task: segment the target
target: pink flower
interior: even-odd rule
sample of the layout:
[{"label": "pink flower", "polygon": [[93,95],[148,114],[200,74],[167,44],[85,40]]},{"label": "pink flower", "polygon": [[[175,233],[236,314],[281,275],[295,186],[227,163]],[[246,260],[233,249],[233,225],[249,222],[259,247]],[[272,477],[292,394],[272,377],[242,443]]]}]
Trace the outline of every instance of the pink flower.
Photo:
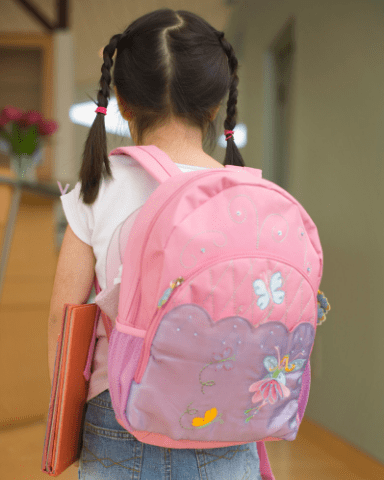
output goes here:
[{"label": "pink flower", "polygon": [[2,110],[2,114],[1,117],[5,117],[6,118],[10,121],[15,121],[19,120],[22,116],[23,114],[21,110],[17,108],[11,106],[7,106]]},{"label": "pink flower", "polygon": [[25,112],[19,120],[18,122],[20,126],[25,126],[38,125],[42,120],[42,115],[37,111],[32,110]]},{"label": "pink flower", "polygon": [[58,123],[52,120],[45,120],[40,112],[33,110],[29,110],[25,112],[17,108],[10,106],[6,106],[0,113],[0,127],[4,127],[6,125],[11,122],[16,122],[21,127],[28,127],[34,125],[36,125],[38,129],[38,134],[41,136],[45,136],[52,135],[58,128]]},{"label": "pink flower", "polygon": [[290,390],[283,384],[274,379],[268,378],[256,382],[249,387],[249,392],[256,392],[252,398],[252,402],[256,403],[260,401],[268,402],[273,405],[279,398],[287,398],[290,394]]},{"label": "pink flower", "polygon": [[41,121],[39,124],[39,134],[42,136],[49,135],[53,135],[51,134],[55,133],[58,128],[58,123],[52,120],[47,120],[49,121]]},{"label": "pink flower", "polygon": [[3,127],[9,123],[9,119],[2,113],[1,112],[0,119],[0,127]]}]

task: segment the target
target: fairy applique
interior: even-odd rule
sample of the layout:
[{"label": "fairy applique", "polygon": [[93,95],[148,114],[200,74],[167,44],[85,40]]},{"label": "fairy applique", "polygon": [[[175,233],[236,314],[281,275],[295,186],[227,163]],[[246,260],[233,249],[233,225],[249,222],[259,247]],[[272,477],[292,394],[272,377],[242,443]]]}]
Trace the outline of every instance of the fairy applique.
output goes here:
[{"label": "fairy applique", "polygon": [[244,411],[244,415],[252,414],[246,418],[245,423],[249,422],[266,404],[274,405],[278,400],[290,397],[290,390],[286,385],[286,375],[302,368],[305,363],[305,359],[299,359],[289,360],[289,355],[285,355],[281,360],[280,355],[279,347],[274,347],[277,351],[277,357],[270,355],[265,357],[263,361],[264,366],[269,373],[262,379],[252,384],[249,388],[249,392],[255,392],[252,398],[252,404],[260,403],[256,406]]}]

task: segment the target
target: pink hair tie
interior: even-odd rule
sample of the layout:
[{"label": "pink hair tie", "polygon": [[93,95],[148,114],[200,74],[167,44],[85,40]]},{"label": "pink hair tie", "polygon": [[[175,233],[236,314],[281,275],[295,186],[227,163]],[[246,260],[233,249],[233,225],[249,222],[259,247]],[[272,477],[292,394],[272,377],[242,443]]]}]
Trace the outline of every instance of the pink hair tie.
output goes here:
[{"label": "pink hair tie", "polygon": [[97,113],[101,113],[105,115],[107,114],[107,108],[103,107],[100,107],[100,106],[94,111]]},{"label": "pink hair tie", "polygon": [[234,133],[234,131],[232,130],[225,130],[224,133],[225,131],[226,140],[229,140],[229,138],[233,137]]}]

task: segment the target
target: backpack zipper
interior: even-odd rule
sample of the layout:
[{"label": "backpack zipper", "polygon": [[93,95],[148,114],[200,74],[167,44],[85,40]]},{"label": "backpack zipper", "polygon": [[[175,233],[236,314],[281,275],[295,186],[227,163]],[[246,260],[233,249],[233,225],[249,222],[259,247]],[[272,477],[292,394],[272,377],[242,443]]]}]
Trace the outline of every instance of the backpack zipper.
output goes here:
[{"label": "backpack zipper", "polygon": [[[236,260],[240,258],[264,258],[274,260],[287,265],[291,267],[299,273],[304,278],[305,278],[312,291],[315,305],[315,310],[317,313],[317,294],[311,284],[307,279],[307,275],[300,269],[289,263],[285,260],[277,256],[269,255],[263,255],[247,254],[243,252],[236,255],[218,256],[212,258],[210,262],[203,265],[190,272],[190,275],[183,278],[183,282],[179,282],[178,286],[191,280],[202,271],[217,263],[220,263],[230,259]],[[144,343],[134,379],[136,383],[140,383],[146,367],[149,358],[152,342],[163,314],[163,307],[157,307],[156,312],[153,317],[144,339]],[[168,301],[175,291],[173,288],[171,293],[167,300]]]}]

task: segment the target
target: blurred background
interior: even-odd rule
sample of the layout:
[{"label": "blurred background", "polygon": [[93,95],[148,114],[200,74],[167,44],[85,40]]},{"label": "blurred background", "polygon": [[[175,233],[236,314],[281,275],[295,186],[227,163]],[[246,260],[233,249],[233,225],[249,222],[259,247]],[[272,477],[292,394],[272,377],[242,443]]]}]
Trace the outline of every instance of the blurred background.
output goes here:
[{"label": "blurred background", "polygon": [[[112,35],[122,32],[134,19],[150,11],[164,7],[193,11],[224,32],[234,48],[240,64],[239,75],[238,125],[234,136],[248,167],[262,168],[264,177],[278,183],[300,201],[317,225],[324,252],[324,273],[321,287],[333,308],[324,324],[318,329],[312,360],[312,385],[303,431],[295,442],[267,446],[277,479],[384,478],[384,382],[380,373],[384,334],[381,299],[383,294],[384,226],[382,219],[384,134],[379,131],[384,126],[384,0],[141,0],[0,0],[0,110],[7,106],[36,111],[59,124],[58,131],[42,140],[38,165],[24,174],[25,185],[18,184],[11,153],[4,141],[0,145],[0,243],[2,247],[0,285],[0,473],[2,479],[45,478],[39,470],[50,391],[47,357],[47,320],[56,262],[66,224],[60,204],[57,180],[72,189],[77,180],[83,147],[96,108],[89,97],[95,98],[102,64],[101,52]],[[122,145],[133,145],[126,125],[113,101],[107,117],[109,150]],[[213,158],[224,161],[224,111],[220,116]],[[75,470],[63,473],[62,478],[78,478]]]}]

